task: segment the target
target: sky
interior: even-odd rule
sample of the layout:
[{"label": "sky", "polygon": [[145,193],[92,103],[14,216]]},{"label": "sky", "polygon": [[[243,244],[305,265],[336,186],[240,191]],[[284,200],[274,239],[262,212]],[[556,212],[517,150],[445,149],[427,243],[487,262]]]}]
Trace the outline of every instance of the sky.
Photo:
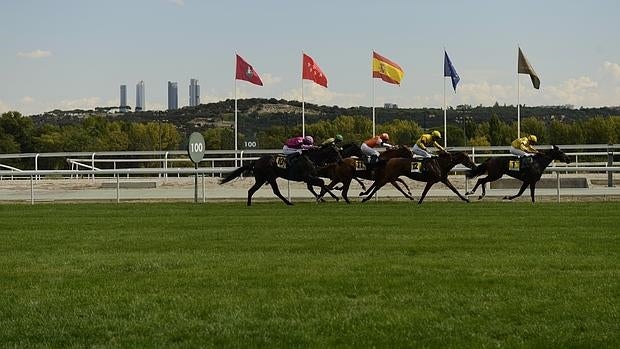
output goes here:
[{"label": "sky", "polygon": [[[529,105],[620,106],[620,0],[527,0],[513,1],[491,0],[384,0],[380,1],[318,0],[308,1],[286,0],[0,0],[0,112],[16,110],[27,116],[55,109],[89,109],[99,106],[119,106],[119,85],[127,84],[129,106],[135,106],[135,85],[142,80],[146,83],[146,110],[162,110],[167,108],[167,81],[178,81],[180,106],[188,105],[189,79],[199,79],[202,104],[235,97],[235,52],[251,64],[264,82],[262,88],[240,80],[236,82],[238,98],[302,99],[301,65],[302,51],[311,56],[328,77],[328,89],[307,81],[302,84],[305,102],[324,105],[367,106],[374,104],[395,103],[402,107],[443,107],[445,85],[448,105],[466,104],[487,106],[495,103],[516,105],[518,84],[521,104]],[[406,73],[399,87],[371,77],[371,58],[373,50],[400,65]],[[535,91],[528,76],[516,74],[518,45],[541,79],[541,88]],[[455,94],[448,79],[443,77],[444,48],[461,78]]]}]

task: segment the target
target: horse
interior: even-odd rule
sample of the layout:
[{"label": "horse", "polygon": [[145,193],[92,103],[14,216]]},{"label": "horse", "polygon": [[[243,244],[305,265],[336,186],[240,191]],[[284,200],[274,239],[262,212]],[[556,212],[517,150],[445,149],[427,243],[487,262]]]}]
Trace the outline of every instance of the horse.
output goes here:
[{"label": "horse", "polygon": [[318,199],[319,195],[314,191],[313,186],[317,186],[321,188],[321,193],[327,192],[333,197],[337,198],[325,185],[324,181],[317,176],[317,167],[326,165],[330,163],[342,161],[342,159],[337,148],[332,145],[305,150],[302,155],[292,161],[289,165],[283,166],[285,161],[283,156],[266,155],[241,167],[237,168],[220,181],[220,185],[226,183],[244,174],[253,173],[255,178],[255,183],[248,191],[247,205],[251,207],[251,200],[253,195],[263,184],[268,183],[271,185],[273,193],[287,205],[294,205],[282,195],[278,187],[276,179],[279,177],[290,180],[305,182],[309,191]]},{"label": "horse", "polygon": [[[471,169],[477,168],[475,164],[465,152],[443,152],[437,157],[422,160],[401,158],[397,158],[389,160],[386,165],[382,177],[378,177],[369,190],[370,194],[361,201],[364,202],[368,200],[384,185],[388,182],[393,181],[400,176],[404,176],[417,181],[426,182],[426,185],[417,204],[421,204],[430,189],[435,183],[440,182],[448,187],[464,201],[469,202],[469,199],[461,195],[448,178],[449,171],[459,163]],[[415,199],[406,193],[397,186],[396,187],[403,195],[411,200]],[[413,167],[417,170],[412,171]]]},{"label": "horse", "polygon": [[486,173],[486,177],[478,179],[472,190],[466,193],[466,195],[472,195],[481,184],[482,186],[482,194],[478,199],[482,199],[486,194],[485,183],[496,181],[506,174],[523,182],[522,186],[517,194],[513,196],[506,196],[502,199],[512,200],[522,195],[526,188],[530,186],[531,201],[535,203],[535,188],[545,169],[553,160],[558,160],[566,163],[570,163],[569,157],[554,144],[551,149],[541,151],[541,152],[530,157],[531,163],[529,166],[522,166],[525,157],[520,158],[520,166],[517,168],[510,168],[516,159],[513,157],[491,157],[474,169],[467,173],[467,178],[473,178]]},{"label": "horse", "polygon": [[[375,179],[381,172],[388,159],[401,157],[410,158],[414,157],[411,151],[407,146],[395,146],[381,153],[379,157],[380,161],[375,168],[369,169],[366,167],[360,171],[357,167],[358,163],[364,161],[360,158],[345,158],[342,163],[332,164],[320,170],[320,175],[333,180],[326,186],[332,190],[337,183],[342,183],[342,196],[347,203],[351,203],[348,197],[348,190],[352,180],[358,177],[371,180]],[[395,179],[397,180],[390,182],[401,190],[395,182],[400,181],[406,188],[409,193],[410,191],[407,185],[401,179]],[[324,195],[323,191],[319,196],[319,198]]]}]

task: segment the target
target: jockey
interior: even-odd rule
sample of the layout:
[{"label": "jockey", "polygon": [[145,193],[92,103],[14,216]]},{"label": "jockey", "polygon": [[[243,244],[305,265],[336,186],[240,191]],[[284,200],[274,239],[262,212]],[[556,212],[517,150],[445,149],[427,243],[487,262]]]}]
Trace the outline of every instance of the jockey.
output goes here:
[{"label": "jockey", "polygon": [[335,145],[338,148],[340,148],[340,142],[341,144],[343,140],[343,136],[339,134],[336,134],[335,137],[332,137],[325,140],[321,143],[321,146],[325,146],[331,144]]},{"label": "jockey", "polygon": [[515,139],[511,144],[510,153],[518,157],[523,156],[530,157],[540,152],[531,145],[533,144],[537,144],[537,137],[533,134],[528,136]]},{"label": "jockey", "polygon": [[303,137],[299,136],[297,137],[293,137],[288,139],[283,147],[283,152],[285,155],[302,154],[302,151],[313,147],[314,141],[312,136],[307,136]]},{"label": "jockey", "polygon": [[436,141],[441,139],[441,135],[439,131],[435,130],[430,134],[423,134],[417,141],[413,147],[412,150],[413,153],[420,156],[424,158],[431,158],[432,156],[427,149],[428,146],[433,146],[439,150],[445,153],[445,149]]},{"label": "jockey", "polygon": [[393,146],[388,143],[389,139],[389,135],[387,133],[383,133],[374,137],[363,142],[360,147],[361,151],[370,158],[370,162],[374,163],[378,162],[379,152],[373,148],[379,146],[383,146],[389,148]]}]

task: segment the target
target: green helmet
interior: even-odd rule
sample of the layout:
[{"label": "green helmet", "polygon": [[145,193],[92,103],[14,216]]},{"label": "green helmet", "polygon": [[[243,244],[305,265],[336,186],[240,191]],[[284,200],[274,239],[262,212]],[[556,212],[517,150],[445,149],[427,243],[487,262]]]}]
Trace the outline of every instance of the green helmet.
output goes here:
[{"label": "green helmet", "polygon": [[343,141],[343,136],[340,134],[336,134],[335,139],[335,140],[339,142]]}]

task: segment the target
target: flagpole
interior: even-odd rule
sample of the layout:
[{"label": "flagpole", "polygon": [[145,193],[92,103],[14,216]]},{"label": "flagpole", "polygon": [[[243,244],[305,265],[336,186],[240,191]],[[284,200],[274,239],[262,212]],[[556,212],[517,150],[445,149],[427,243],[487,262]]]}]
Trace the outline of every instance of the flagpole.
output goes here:
[{"label": "flagpole", "polygon": [[371,137],[373,137],[376,135],[375,130],[375,85],[374,78],[372,78],[372,122],[372,133]]},{"label": "flagpole", "polygon": [[[517,138],[520,138],[520,82],[519,78],[518,67],[519,63],[517,63]],[[519,51],[519,47],[518,45],[518,49]]]},{"label": "flagpole", "polygon": [[[444,136],[443,134],[444,140],[444,147],[447,147],[447,112],[446,91],[446,87],[445,70],[445,66],[444,68],[444,73],[442,78],[443,80],[443,85],[444,105]],[[446,52],[444,46],[444,67],[445,65],[445,58]]]},{"label": "flagpole", "polygon": [[238,117],[237,96],[237,80],[235,76],[234,83],[234,96],[235,100],[234,109],[235,109],[234,114],[234,129],[235,134],[234,138],[235,154],[235,167],[239,166],[238,165],[237,161],[238,151]]},{"label": "flagpole", "polygon": [[303,74],[303,68],[304,70],[303,61],[303,56],[304,54],[302,49],[302,62],[301,81],[301,87],[302,107],[302,137],[305,137],[305,108],[304,93]]}]

